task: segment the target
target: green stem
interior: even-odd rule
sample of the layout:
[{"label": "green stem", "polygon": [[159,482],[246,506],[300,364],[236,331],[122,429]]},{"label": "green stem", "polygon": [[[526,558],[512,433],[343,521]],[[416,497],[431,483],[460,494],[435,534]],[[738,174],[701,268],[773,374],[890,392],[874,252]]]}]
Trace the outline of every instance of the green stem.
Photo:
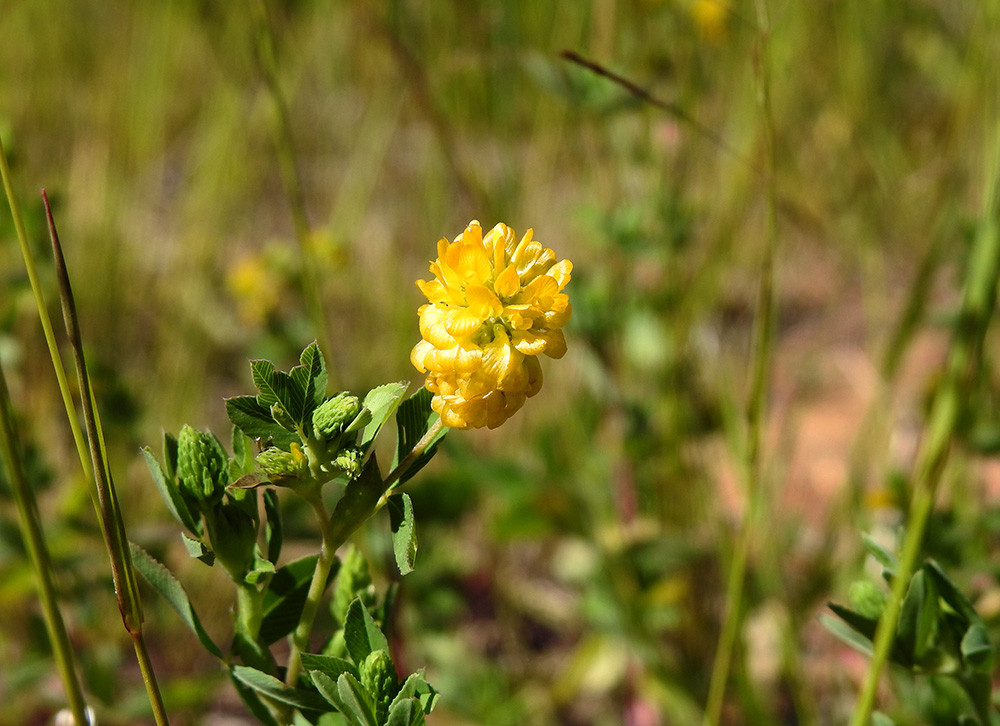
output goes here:
[{"label": "green stem", "polygon": [[308,499],[320,522],[322,541],[320,552],[300,619],[293,634],[285,684],[292,686],[296,684],[301,672],[301,654],[307,647],[313,624],[321,600],[325,592],[328,579],[336,558],[336,552],[359,527],[386,504],[387,496],[393,485],[436,440],[443,428],[443,423],[439,418],[431,425],[426,433],[381,483],[381,496],[366,503],[358,515],[349,522],[332,521],[318,492]]},{"label": "green stem", "polygon": [[301,616],[293,634],[286,678],[286,685],[293,686],[297,683],[301,670],[301,653],[306,652],[313,624],[320,603],[325,592],[328,579],[336,558],[336,551],[343,543],[344,538],[338,541],[334,534],[331,521],[321,497],[317,495],[309,500],[320,522],[322,537],[322,544]]},{"label": "green stem", "polygon": [[65,688],[69,707],[78,726],[88,723],[85,699],[79,682],[72,646],[59,607],[53,576],[54,569],[44,536],[36,500],[22,468],[10,397],[2,367],[0,367],[0,448],[7,463],[8,477],[19,514],[22,536],[35,572],[42,612],[60,676]]},{"label": "green stem", "polygon": [[774,260],[777,243],[775,162],[774,157],[774,131],[771,113],[768,52],[769,30],[766,7],[763,0],[757,0],[757,11],[760,34],[760,53],[758,73],[758,94],[762,112],[767,170],[767,231],[758,289],[754,339],[754,357],[746,410],[747,436],[743,465],[745,471],[747,502],[727,576],[725,616],[716,650],[703,720],[704,726],[715,726],[719,723],[735,644],[742,624],[743,597],[749,551],[758,515],[763,508],[766,490],[762,483],[763,476],[760,453],[763,438],[764,416],[770,381],[769,375],[774,346]]},{"label": "green stem", "polygon": [[1000,147],[1000,124],[995,128],[994,151],[979,229],[967,265],[966,278],[960,317],[955,327],[944,378],[934,397],[929,415],[928,428],[915,464],[913,478],[914,486],[906,531],[889,601],[879,623],[873,642],[873,655],[851,724],[855,726],[867,726],[872,712],[879,679],[890,652],[899,619],[902,602],[919,557],[924,535],[953,439],[960,420],[967,393],[981,363],[981,350],[996,301],[997,283],[1000,276]]}]

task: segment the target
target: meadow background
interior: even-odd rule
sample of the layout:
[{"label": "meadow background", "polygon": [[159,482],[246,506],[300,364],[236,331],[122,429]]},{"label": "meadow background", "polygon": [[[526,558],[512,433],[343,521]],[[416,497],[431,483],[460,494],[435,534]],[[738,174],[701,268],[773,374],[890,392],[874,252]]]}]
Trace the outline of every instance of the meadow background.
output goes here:
[{"label": "meadow background", "polygon": [[[416,572],[403,579],[395,644],[405,669],[423,667],[444,697],[433,724],[694,724],[701,718],[723,611],[725,574],[745,500],[741,468],[758,283],[767,246],[767,194],[777,194],[775,341],[762,452],[764,502],[750,550],[744,620],[722,721],[731,724],[834,724],[846,721],[867,661],[825,630],[819,616],[866,571],[861,531],[893,545],[927,400],[939,376],[998,121],[999,9],[996,2],[769,2],[770,115],[758,103],[762,38],[752,2],[717,0],[268,2],[268,20],[309,231],[308,246],[299,243],[276,149],[276,116],[250,3],[0,0],[0,129],[40,259],[48,259],[39,188],[54,200],[130,536],[178,569],[210,632],[225,632],[230,606],[216,572],[187,557],[138,452],[186,423],[227,435],[223,397],[251,392],[247,358],[269,358],[286,368],[314,337],[329,350],[332,386],[361,392],[389,380],[420,380],[407,359],[417,332],[418,289],[439,238],[456,236],[471,219],[527,230],[574,264],[567,357],[545,363],[546,386],[515,418],[496,431],[456,432],[412,487],[420,546]],[[142,723],[148,707],[114,601],[103,544],[66,425],[6,207],[0,213],[0,351],[34,456],[35,478],[72,635],[101,724]],[[995,341],[987,339],[986,369],[949,468],[926,548],[945,566],[993,628],[1000,623],[1000,480]],[[62,703],[8,491],[0,481],[0,724],[43,724]],[[148,591],[146,629],[169,709],[178,724],[248,724],[223,672],[161,599]],[[885,680],[883,708],[902,723],[929,723],[930,686],[899,674]],[[559,56],[566,49],[602,63],[681,111],[660,109]],[[360,538],[381,585],[398,578],[384,525]],[[318,539],[304,513],[291,508],[288,536],[308,552]],[[773,129],[775,176],[765,177],[767,128]],[[307,303],[312,289],[323,303],[321,325]]]}]

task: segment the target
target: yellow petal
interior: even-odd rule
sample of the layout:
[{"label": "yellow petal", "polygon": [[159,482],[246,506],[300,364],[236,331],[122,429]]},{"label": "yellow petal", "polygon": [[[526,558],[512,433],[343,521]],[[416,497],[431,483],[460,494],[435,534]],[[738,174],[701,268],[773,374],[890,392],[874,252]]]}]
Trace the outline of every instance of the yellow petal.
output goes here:
[{"label": "yellow petal", "polygon": [[465,292],[466,297],[470,310],[482,320],[491,317],[499,316],[503,310],[503,306],[496,294],[483,285],[475,285],[467,288]]},{"label": "yellow petal", "polygon": [[499,297],[503,298],[512,298],[521,288],[520,278],[514,265],[508,265],[497,277],[494,283],[494,290]]}]

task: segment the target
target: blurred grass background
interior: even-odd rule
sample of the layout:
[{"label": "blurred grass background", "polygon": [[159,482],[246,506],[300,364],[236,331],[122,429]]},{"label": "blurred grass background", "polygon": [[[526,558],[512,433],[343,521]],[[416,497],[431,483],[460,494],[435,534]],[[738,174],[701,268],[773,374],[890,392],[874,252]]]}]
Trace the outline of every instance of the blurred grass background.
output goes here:
[{"label": "blurred grass background", "polygon": [[[755,95],[759,37],[752,5],[742,0],[593,0],[589,2],[270,2],[269,21],[311,233],[309,245],[328,321],[325,332],[311,328],[302,292],[303,262],[274,152],[274,112],[258,59],[253,14],[239,3],[0,0],[0,127],[41,257],[46,243],[37,190],[47,187],[68,259],[131,536],[179,569],[211,632],[225,632],[230,603],[212,595],[215,572],[187,559],[136,451],[185,423],[227,431],[222,397],[250,391],[248,358],[268,357],[285,368],[314,336],[326,342],[336,386],[361,391],[388,380],[419,379],[408,362],[421,297],[412,280],[424,276],[439,237],[454,237],[472,218],[526,229],[574,264],[569,354],[546,365],[544,391],[500,431],[452,434],[440,459],[413,487],[421,546],[417,571],[403,580],[396,642],[405,668],[424,666],[445,703],[431,718],[437,724],[696,724],[705,697],[723,604],[723,576],[743,498],[738,470],[756,285],[765,238],[764,124]],[[984,142],[997,115],[998,17],[995,3],[769,2],[779,228],[777,345],[766,447],[767,525],[753,543],[743,632],[724,718],[727,723],[841,723],[850,709],[865,662],[818,626],[818,614],[861,573],[860,530],[892,537],[925,397],[934,383],[982,190]],[[0,351],[37,455],[36,477],[73,634],[102,723],[141,723],[145,702],[114,603],[98,529],[75,460],[8,216],[0,213]],[[964,456],[954,459],[928,549],[954,571],[993,626],[1000,612],[998,549],[996,386],[986,379]],[[61,701],[6,489],[0,490],[0,724],[44,723]],[[163,603],[149,595],[147,627],[175,723],[244,723],[221,671]],[[710,135],[558,56],[567,48],[606,65],[698,121]],[[383,584],[395,574],[384,525],[363,541]],[[898,678],[900,723],[920,723],[925,692]],[[289,526],[306,551],[317,537],[293,510]]]}]

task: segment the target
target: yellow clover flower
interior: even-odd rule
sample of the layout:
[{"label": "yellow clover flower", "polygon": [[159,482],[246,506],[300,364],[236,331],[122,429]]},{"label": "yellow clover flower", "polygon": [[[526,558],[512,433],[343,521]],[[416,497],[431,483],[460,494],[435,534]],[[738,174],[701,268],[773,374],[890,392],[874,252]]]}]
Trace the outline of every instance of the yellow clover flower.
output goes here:
[{"label": "yellow clover flower", "polygon": [[569,281],[573,264],[568,260],[557,261],[554,252],[534,240],[530,228],[518,242],[515,232],[501,222],[484,236],[479,221],[474,221],[451,243],[442,238],[438,243],[438,259],[429,266],[434,279],[415,283],[430,302],[418,310],[422,340],[411,351],[411,361],[418,371],[427,373],[425,387],[433,393],[432,406],[445,425],[456,428],[498,427],[541,389],[542,375],[537,356],[543,353],[555,359],[564,356],[567,344],[561,329],[572,315],[568,297],[562,290]]}]

